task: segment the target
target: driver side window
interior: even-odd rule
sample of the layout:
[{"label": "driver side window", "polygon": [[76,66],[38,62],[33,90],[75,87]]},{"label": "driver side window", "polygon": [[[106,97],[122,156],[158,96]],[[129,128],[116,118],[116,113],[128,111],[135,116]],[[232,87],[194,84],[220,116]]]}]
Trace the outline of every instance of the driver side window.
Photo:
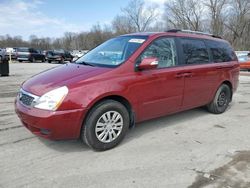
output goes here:
[{"label": "driver side window", "polygon": [[157,68],[162,68],[176,66],[177,64],[177,56],[176,47],[175,43],[174,38],[159,38],[161,39],[157,39],[151,43],[149,47],[141,54],[140,59],[142,60],[145,58],[150,58],[150,57],[159,59],[158,60],[158,64]]}]

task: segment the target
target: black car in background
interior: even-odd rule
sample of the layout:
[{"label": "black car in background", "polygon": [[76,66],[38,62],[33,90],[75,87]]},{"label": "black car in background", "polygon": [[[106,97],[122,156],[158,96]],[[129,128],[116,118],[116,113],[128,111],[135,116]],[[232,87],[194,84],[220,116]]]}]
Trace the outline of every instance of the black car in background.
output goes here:
[{"label": "black car in background", "polygon": [[55,50],[47,51],[46,56],[46,60],[47,58],[48,63],[50,63],[54,61],[55,62],[64,63],[66,61],[72,62],[73,58],[73,57],[70,53],[70,52],[65,50],[59,49],[61,50]]},{"label": "black car in background", "polygon": [[25,61],[33,62],[40,61],[45,62],[45,55],[41,53],[42,52],[38,50],[33,48],[21,47],[23,48],[17,48],[16,56],[18,61],[20,62]]}]

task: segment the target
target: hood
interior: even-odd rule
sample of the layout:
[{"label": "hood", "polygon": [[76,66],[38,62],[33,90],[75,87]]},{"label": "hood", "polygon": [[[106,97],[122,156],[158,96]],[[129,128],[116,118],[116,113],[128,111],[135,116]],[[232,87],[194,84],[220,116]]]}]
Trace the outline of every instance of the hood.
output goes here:
[{"label": "hood", "polygon": [[32,94],[40,96],[49,91],[62,86],[69,86],[72,82],[76,82],[85,80],[99,75],[109,71],[113,69],[101,67],[94,67],[90,66],[80,65],[73,63],[67,63],[69,64],[62,65],[48,70],[38,74],[32,77],[23,83],[22,88],[23,89],[28,92],[32,93]]}]

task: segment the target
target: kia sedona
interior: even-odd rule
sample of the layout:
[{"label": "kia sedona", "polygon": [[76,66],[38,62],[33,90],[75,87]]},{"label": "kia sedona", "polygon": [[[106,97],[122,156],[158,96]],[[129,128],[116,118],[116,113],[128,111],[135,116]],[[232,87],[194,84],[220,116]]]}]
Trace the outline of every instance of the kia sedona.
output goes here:
[{"label": "kia sedona", "polygon": [[209,112],[219,114],[225,112],[237,88],[239,80],[239,64],[234,51],[228,42],[218,37],[208,34],[199,32],[178,30],[171,30],[166,32],[156,33],[137,33],[120,36],[109,40],[93,49],[73,63],[65,64],[41,73],[23,83],[15,102],[15,109],[24,126],[36,135],[53,140],[81,138],[92,149],[101,151],[113,148],[121,142],[129,128],[139,122],[202,106],[206,106]]}]

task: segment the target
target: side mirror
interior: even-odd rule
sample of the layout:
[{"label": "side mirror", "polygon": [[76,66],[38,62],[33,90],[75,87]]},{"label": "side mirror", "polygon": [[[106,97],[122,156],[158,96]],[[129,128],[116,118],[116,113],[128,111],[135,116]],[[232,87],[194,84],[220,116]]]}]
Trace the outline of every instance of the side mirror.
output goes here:
[{"label": "side mirror", "polygon": [[146,70],[153,69],[157,68],[158,64],[158,58],[152,57],[146,57],[148,58],[144,58],[138,66],[137,65],[138,70]]}]

